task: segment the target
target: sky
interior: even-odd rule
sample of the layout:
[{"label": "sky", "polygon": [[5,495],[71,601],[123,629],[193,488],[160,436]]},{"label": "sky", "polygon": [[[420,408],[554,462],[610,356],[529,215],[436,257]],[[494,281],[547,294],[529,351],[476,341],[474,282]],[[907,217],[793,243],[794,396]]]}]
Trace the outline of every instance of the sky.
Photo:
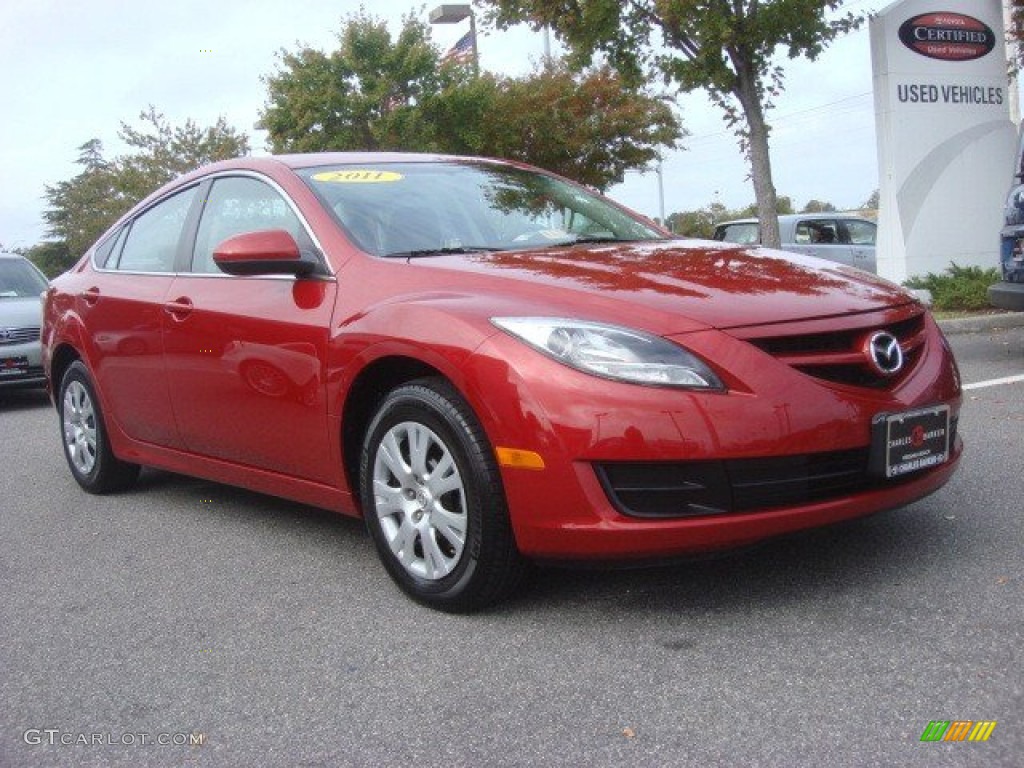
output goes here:
[{"label": "sky", "polygon": [[[125,151],[116,134],[122,120],[138,126],[138,115],[152,103],[175,126],[191,119],[203,128],[213,124],[221,114],[234,127],[249,134],[254,154],[266,154],[266,134],[254,128],[267,97],[262,77],[276,72],[279,52],[305,46],[332,51],[344,18],[359,9],[359,2],[312,0],[176,0],[158,5],[124,0],[4,0],[0,12],[0,170],[6,183],[0,185],[0,243],[4,248],[32,246],[45,238],[45,188],[78,174],[78,146],[98,137],[109,159]],[[799,206],[814,198],[845,208],[859,207],[878,186],[869,39],[866,26],[828,48],[816,62],[786,61],[786,89],[769,115],[775,187]],[[755,200],[746,165],[731,131],[701,91],[676,97],[676,109],[688,134],[682,150],[666,153],[661,170],[665,213],[700,208],[717,201],[735,209]],[[482,68],[509,75],[527,74],[543,55],[543,36],[523,27],[505,32],[480,30],[479,47]],[[610,189],[609,196],[649,216],[661,216],[658,176],[653,172],[629,172],[623,183]],[[375,0],[367,7],[396,33],[408,12],[425,19],[434,2],[421,7],[404,0]],[[433,26],[433,40],[445,51],[467,30],[466,23]],[[851,0],[846,7],[856,11],[879,10],[884,0]]]}]

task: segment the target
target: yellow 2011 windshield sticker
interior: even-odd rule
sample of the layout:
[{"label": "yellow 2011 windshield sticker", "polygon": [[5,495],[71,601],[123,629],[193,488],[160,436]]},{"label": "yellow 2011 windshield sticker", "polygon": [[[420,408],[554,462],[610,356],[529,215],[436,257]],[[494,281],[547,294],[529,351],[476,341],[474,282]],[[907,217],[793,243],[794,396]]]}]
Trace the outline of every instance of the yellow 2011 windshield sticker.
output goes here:
[{"label": "yellow 2011 windshield sticker", "polygon": [[399,181],[404,178],[402,174],[396,172],[365,169],[354,169],[350,170],[320,172],[312,176],[313,180],[322,182],[337,183],[382,183]]}]

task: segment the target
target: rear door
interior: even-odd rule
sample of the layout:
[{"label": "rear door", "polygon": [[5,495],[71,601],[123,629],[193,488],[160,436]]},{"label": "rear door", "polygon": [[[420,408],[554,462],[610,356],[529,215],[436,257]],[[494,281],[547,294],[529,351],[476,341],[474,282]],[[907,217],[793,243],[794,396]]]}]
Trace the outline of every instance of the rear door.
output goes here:
[{"label": "rear door", "polygon": [[838,219],[815,216],[797,220],[794,225],[793,244],[784,246],[787,250],[847,265],[853,265],[853,255],[849,243],[842,242],[842,233]]},{"label": "rear door", "polygon": [[180,442],[171,408],[161,333],[165,312],[165,301],[174,279],[175,264],[184,246],[187,224],[194,213],[198,184],[162,199],[136,216],[98,247],[91,279],[78,298],[79,310],[91,335],[90,361],[107,414],[129,437],[162,446],[179,447]]},{"label": "rear door", "polygon": [[227,175],[214,178],[208,189],[190,258],[171,288],[163,328],[171,400],[185,447],[192,453],[326,483],[336,476],[328,431],[325,377],[329,325],[335,298],[335,281],[326,274],[298,280],[289,276],[237,277],[222,273],[211,258],[218,243],[237,234],[280,228],[289,231],[303,250],[316,252],[313,241],[295,208],[282,191],[266,179],[251,175]]}]

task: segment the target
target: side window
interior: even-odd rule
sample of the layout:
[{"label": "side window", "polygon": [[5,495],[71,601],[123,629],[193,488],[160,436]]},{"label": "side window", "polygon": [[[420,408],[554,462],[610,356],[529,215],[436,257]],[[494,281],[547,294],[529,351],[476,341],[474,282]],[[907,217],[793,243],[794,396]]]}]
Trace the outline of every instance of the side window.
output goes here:
[{"label": "side window", "polygon": [[306,240],[305,232],[298,218],[283,197],[269,185],[257,179],[246,177],[223,177],[215,180],[208,195],[198,230],[192,261],[192,272],[222,274],[213,260],[213,250],[225,240],[236,235],[263,230],[280,229],[288,231],[301,247]]},{"label": "side window", "polygon": [[801,244],[839,244],[839,234],[836,220],[822,220],[799,221],[795,229],[794,242]]},{"label": "side window", "polygon": [[856,220],[846,220],[845,224],[848,234],[850,243],[856,245],[863,245],[874,246],[876,243],[876,234],[877,228],[875,224],[871,222]]},{"label": "side window", "polygon": [[164,200],[147,210],[134,220],[125,240],[116,269],[126,271],[173,272],[176,254],[184,223],[198,187],[192,187]]},{"label": "side window", "polygon": [[105,266],[120,232],[120,230],[108,238],[96,248],[93,258],[96,264],[101,267]]},{"label": "side window", "polygon": [[107,267],[112,268],[116,264],[128,230],[128,226],[124,226],[105,240],[102,244],[97,247],[94,257],[95,264],[101,268]]}]

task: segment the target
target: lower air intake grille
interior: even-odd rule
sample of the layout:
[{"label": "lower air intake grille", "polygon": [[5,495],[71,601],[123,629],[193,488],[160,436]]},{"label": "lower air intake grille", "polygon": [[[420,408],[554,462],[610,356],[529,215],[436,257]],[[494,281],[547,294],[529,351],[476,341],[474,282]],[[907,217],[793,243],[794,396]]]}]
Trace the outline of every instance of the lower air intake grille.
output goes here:
[{"label": "lower air intake grille", "polygon": [[625,515],[650,518],[685,517],[756,511],[822,501],[869,489],[880,482],[868,474],[868,452],[867,448],[781,457],[724,460],[720,461],[603,463],[595,465],[596,472],[613,504]]}]

